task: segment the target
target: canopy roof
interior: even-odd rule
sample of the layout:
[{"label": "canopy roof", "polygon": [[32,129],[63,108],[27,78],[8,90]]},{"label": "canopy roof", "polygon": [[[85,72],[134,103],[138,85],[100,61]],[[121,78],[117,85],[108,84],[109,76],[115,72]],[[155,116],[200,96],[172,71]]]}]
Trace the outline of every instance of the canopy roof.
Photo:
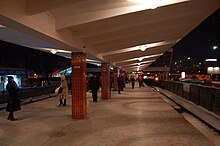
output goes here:
[{"label": "canopy roof", "polygon": [[82,51],[87,53],[89,59],[93,59],[105,62],[109,62],[113,65],[131,71],[136,70],[137,66],[141,65],[140,69],[144,70],[160,56],[174,45],[196,27],[207,17],[220,7],[220,0],[140,0],[135,2],[135,0],[10,0],[0,1],[0,39],[18,44],[45,51],[50,51],[50,49],[56,49],[58,55],[70,57],[72,51]]}]

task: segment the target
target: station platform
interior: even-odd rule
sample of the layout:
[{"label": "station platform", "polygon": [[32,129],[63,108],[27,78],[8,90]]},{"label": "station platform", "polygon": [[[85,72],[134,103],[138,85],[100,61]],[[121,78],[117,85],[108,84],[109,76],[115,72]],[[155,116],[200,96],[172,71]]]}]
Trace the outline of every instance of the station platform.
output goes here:
[{"label": "station platform", "polygon": [[0,145],[3,146],[83,146],[214,146],[216,145],[212,142],[191,124],[177,111],[167,102],[163,98],[161,94],[153,91],[150,87],[146,86],[141,88],[137,87],[133,90],[128,83],[127,86],[119,95],[116,91],[111,91],[111,98],[107,100],[100,100],[100,93],[98,102],[92,102],[91,93],[86,93],[89,100],[87,118],[82,120],[73,120],[71,117],[71,95],[69,98],[66,107],[57,107],[58,103],[58,97],[54,97],[29,104],[22,105],[22,110],[15,113],[15,117],[19,119],[16,121],[9,121],[6,119],[8,114],[6,111],[0,111]]}]

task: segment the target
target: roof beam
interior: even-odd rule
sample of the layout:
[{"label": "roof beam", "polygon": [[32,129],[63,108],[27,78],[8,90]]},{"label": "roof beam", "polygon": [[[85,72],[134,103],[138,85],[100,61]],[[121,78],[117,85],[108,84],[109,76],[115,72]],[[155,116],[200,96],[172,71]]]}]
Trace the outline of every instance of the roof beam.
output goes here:
[{"label": "roof beam", "polygon": [[[196,14],[189,16],[181,17],[170,19],[163,20],[163,18],[158,22],[151,22],[147,21],[147,19],[142,22],[141,24],[135,23],[131,26],[124,26],[122,29],[118,30],[114,30],[110,32],[107,33],[95,34],[91,37],[89,37],[83,38],[85,42],[92,45],[95,44],[102,43],[102,42],[114,40],[126,37],[132,35],[134,35],[144,33],[149,33],[154,32],[156,33],[164,30],[168,30],[183,28],[191,28],[189,29],[190,31],[192,27],[195,27],[197,22],[201,20],[202,19],[198,16],[201,16],[201,13],[197,14]],[[188,20],[191,20],[189,23]],[[176,23],[171,23],[171,22],[175,22]],[[151,28],[150,30],[148,29]]]},{"label": "roof beam", "polygon": [[[136,64],[140,63],[140,61],[138,60],[128,60],[126,61],[116,63],[118,62],[114,63],[116,66],[129,66],[127,65],[138,63]],[[148,61],[153,62],[159,57],[153,57],[151,58],[147,58],[142,60],[141,62],[144,62]]]},{"label": "roof beam", "polygon": [[167,45],[153,48],[146,49],[145,51],[138,50],[136,51],[128,52],[119,54],[109,55],[104,57],[104,59],[108,60],[112,62],[114,62],[128,59],[129,58],[137,58],[137,56],[144,56],[156,54],[163,53],[169,49],[172,45],[173,44],[171,44]]},{"label": "roof beam", "polygon": [[180,38],[181,38],[186,35],[186,31],[187,33],[189,28],[185,29],[187,30],[183,29],[179,29],[178,33],[171,30],[170,32],[167,32],[167,30],[164,32],[160,32],[160,35],[156,35],[153,33],[150,35],[145,33],[132,36],[128,36],[124,38],[112,41],[105,42],[95,45],[93,45],[93,48],[98,49],[98,52],[101,53],[105,53],[109,51],[114,51],[120,49],[132,47],[139,45],[151,43],[155,42],[159,42],[169,40],[177,40]]},{"label": "roof beam", "polygon": [[129,48],[122,49],[113,51],[109,51],[105,53],[101,53],[102,56],[108,56],[114,54],[118,54],[131,52],[141,50],[142,48],[143,47],[148,50],[153,48],[156,49],[156,47],[161,47],[159,46],[168,47],[165,45],[172,45],[179,41],[180,39],[176,40],[171,40],[167,41],[157,42],[146,44],[140,45],[142,46],[137,46]]},{"label": "roof beam", "polygon": [[[95,5],[96,9],[93,10],[95,11],[89,11],[86,9],[91,9],[87,7],[81,7],[81,13],[76,15],[74,15],[74,13],[66,15],[66,17],[57,17],[57,21],[56,28],[59,29],[69,28],[70,27],[87,23],[100,20],[114,17],[127,14],[132,13],[139,11],[147,10],[150,9],[145,6],[147,5],[143,5],[142,8],[141,8],[139,4],[132,3],[134,4],[132,5],[127,5],[130,3],[126,3],[124,6],[111,8],[110,9],[108,8],[104,9],[102,8],[103,6],[99,8],[96,6]],[[57,15],[59,14],[61,10],[57,11],[53,11],[54,14]],[[154,11],[155,11],[156,13],[157,9],[162,9],[163,7],[161,7],[153,10],[149,10],[149,12]],[[158,17],[157,15],[153,14],[155,18]],[[65,11],[65,9],[62,9],[62,11]],[[152,15],[152,13],[149,13],[149,15]],[[105,5],[107,4],[104,5],[105,7],[109,4]],[[150,19],[152,17],[149,17],[149,21]],[[179,0],[182,1],[186,1],[184,0]],[[177,5],[179,4],[174,4]],[[162,12],[161,15],[163,14]],[[89,6],[91,7],[91,5]],[[163,6],[165,7],[167,6]],[[168,5],[167,7],[169,7]],[[176,14],[178,14],[177,12]],[[143,16],[142,18],[144,18]],[[94,4],[93,5],[94,7]]]},{"label": "roof beam", "polygon": [[[182,17],[189,18],[187,22],[193,21],[190,18],[190,16],[197,15],[197,17],[201,19],[200,21],[201,21],[205,18],[212,12],[213,12],[213,8],[205,8],[204,3],[201,6],[201,1],[200,4],[196,3],[196,9],[194,5],[193,9],[194,8],[192,11],[192,6],[194,3],[193,4],[186,2],[188,3],[183,3],[159,8],[152,10],[147,10],[129,14],[123,15],[123,17],[119,16],[92,22],[88,23],[81,24],[76,26],[72,25],[67,27],[71,27],[73,34],[76,38],[86,38],[94,35],[106,33],[119,30],[137,25],[156,23],[163,21],[169,20],[172,21],[172,19],[180,18]],[[77,21],[76,19],[72,21]],[[66,21],[70,21],[69,19]],[[198,15],[201,14],[201,16]]]},{"label": "roof beam", "polygon": [[83,1],[81,0],[73,0],[75,1],[71,0],[26,0],[26,13],[29,15],[33,15],[39,13],[40,13],[54,9],[62,7],[73,4],[75,4]]}]

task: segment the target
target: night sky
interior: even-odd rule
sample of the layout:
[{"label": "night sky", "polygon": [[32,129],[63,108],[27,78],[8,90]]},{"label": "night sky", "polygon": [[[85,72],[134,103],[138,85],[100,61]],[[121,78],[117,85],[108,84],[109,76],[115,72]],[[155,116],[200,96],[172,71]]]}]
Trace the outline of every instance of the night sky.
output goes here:
[{"label": "night sky", "polygon": [[[197,60],[208,58],[220,58],[220,8],[204,21],[196,28],[180,41],[177,44],[173,46],[174,50],[173,58],[174,60],[179,59],[185,59],[189,57],[192,59],[199,59]],[[217,50],[212,50],[213,46],[218,46]]]}]

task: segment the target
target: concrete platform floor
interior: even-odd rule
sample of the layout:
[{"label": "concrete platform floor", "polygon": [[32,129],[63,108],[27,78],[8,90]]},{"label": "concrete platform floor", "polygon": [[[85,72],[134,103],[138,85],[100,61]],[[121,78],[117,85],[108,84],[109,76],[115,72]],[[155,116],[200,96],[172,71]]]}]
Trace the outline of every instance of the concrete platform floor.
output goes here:
[{"label": "concrete platform floor", "polygon": [[87,95],[90,99],[87,118],[83,120],[75,120],[71,119],[71,96],[68,100],[68,106],[64,107],[57,107],[58,101],[56,97],[22,106],[22,110],[14,114],[20,120],[14,121],[8,121],[6,118],[8,113],[4,111],[0,111],[0,146],[81,146],[213,146],[215,145],[211,142],[182,116],[160,97],[161,95],[152,91],[149,87],[131,89],[129,85],[121,94],[118,94],[114,91],[112,92],[111,99],[95,103],[91,102],[91,93],[87,93]]}]

